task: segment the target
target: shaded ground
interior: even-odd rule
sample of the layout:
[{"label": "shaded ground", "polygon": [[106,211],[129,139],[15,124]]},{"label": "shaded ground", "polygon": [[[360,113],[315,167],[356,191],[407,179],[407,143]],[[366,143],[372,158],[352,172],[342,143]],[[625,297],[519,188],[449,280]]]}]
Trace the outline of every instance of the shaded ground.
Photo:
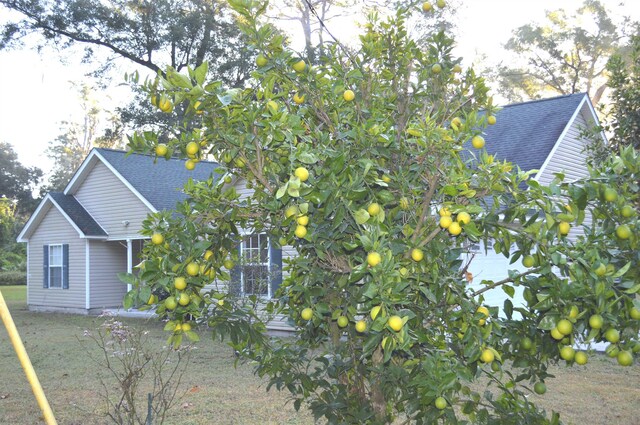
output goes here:
[{"label": "shaded ground", "polygon": [[[19,331],[59,423],[85,425],[110,423],[104,414],[105,406],[98,378],[102,371],[87,357],[87,350],[95,350],[95,346],[82,334],[87,329],[96,329],[104,319],[71,315],[31,313],[26,310],[24,299],[24,287],[0,287],[7,301]],[[297,413],[287,401],[286,394],[273,391],[266,393],[263,381],[253,375],[250,365],[232,366],[235,359],[231,349],[202,335],[203,339],[199,345],[184,378],[185,395],[170,415],[169,424],[312,424],[313,420],[307,412]],[[640,424],[640,365],[624,368],[617,366],[614,361],[603,356],[594,356],[586,366],[563,367],[559,366],[551,368],[556,377],[547,381],[548,392],[544,396],[530,395],[531,399],[547,410],[559,411],[564,422],[570,424]],[[0,424],[13,425],[41,424],[39,409],[9,341],[4,327],[0,325]],[[128,318],[127,323],[145,327],[151,331],[159,346],[165,343],[166,335],[158,323]]]}]

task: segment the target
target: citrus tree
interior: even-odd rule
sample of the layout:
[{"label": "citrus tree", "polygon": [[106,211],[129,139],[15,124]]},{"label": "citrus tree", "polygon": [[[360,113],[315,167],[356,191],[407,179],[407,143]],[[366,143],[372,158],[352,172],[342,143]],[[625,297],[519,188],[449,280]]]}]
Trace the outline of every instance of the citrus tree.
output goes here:
[{"label": "citrus tree", "polygon": [[[541,186],[526,173],[485,153],[482,128],[496,123],[495,110],[483,80],[452,55],[453,40],[441,32],[433,35],[427,48],[418,48],[408,35],[405,23],[412,13],[434,14],[446,4],[408,5],[386,20],[370,15],[358,52],[350,52],[335,42],[321,64],[311,67],[285,47],[285,39],[270,25],[259,23],[265,3],[247,0],[235,0],[230,3],[239,16],[240,28],[252,41],[258,67],[247,89],[229,89],[206,79],[206,64],[181,75],[173,70],[146,84],[152,104],[168,112],[177,102],[186,106],[191,115],[179,138],[164,144],[151,132],[132,135],[130,147],[157,155],[159,168],[164,158],[183,155],[190,170],[209,157],[221,164],[210,180],[186,184],[187,199],[175,211],[155,214],[145,222],[145,234],[152,238],[144,250],[145,259],[124,304],[148,303],[156,306],[174,345],[199,336],[191,329],[194,322],[205,323],[245,358],[253,360],[258,374],[269,378],[270,386],[290,392],[297,409],[305,402],[317,416],[334,423],[444,422],[511,423],[559,422],[540,411],[525,398],[531,390],[544,394],[549,362],[586,363],[590,353],[574,349],[577,343],[610,341],[610,352],[623,365],[630,365],[638,348],[640,277],[638,263],[638,155],[631,148],[593,172],[592,178],[568,184],[561,175],[548,187]],[[267,234],[271,244],[296,253],[284,259],[284,280],[269,300],[257,296],[235,297],[233,288],[239,256],[238,246],[247,232]],[[504,281],[484,281],[481,289],[473,289],[461,254],[479,240],[494,240],[494,250],[529,267],[525,272],[506,272]],[[501,306],[484,306],[483,293],[500,287],[512,298],[517,286],[524,287],[524,305],[508,300]],[[296,337],[276,340],[265,335],[266,322],[277,315],[287,316]],[[583,225],[584,235],[573,242],[567,236],[572,226]]]}]

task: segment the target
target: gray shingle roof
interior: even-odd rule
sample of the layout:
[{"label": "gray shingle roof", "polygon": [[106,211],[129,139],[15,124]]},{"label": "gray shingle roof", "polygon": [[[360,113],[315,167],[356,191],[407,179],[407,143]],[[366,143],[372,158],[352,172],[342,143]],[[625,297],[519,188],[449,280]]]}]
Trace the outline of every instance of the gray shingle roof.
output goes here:
[{"label": "gray shingle roof", "polygon": [[58,192],[50,192],[49,194],[55,202],[86,236],[103,237],[107,236],[106,232],[102,228],[91,216],[77,200],[73,195],[68,195]]},{"label": "gray shingle roof", "polygon": [[[484,131],[487,152],[494,155],[498,159],[510,161],[526,171],[534,169],[540,169],[553,147],[586,94],[580,93],[508,105],[496,113],[497,123],[492,126],[488,126]],[[470,149],[470,142],[464,146]]]},{"label": "gray shingle roof", "polygon": [[166,160],[162,158],[158,159],[149,155],[139,154],[131,154],[127,156],[126,152],[111,149],[97,148],[96,151],[101,155],[147,200],[158,210],[173,210],[178,202],[182,201],[187,198],[181,189],[189,178],[198,181],[203,181],[208,179],[213,175],[213,171],[219,166],[215,163],[204,161],[199,162],[194,170],[190,171],[185,168],[185,160],[175,159]]}]

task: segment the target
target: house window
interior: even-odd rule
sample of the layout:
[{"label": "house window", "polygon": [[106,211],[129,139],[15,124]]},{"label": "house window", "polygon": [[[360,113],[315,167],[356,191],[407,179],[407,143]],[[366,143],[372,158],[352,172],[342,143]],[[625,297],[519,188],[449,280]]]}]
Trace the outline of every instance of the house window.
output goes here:
[{"label": "house window", "polygon": [[49,288],[62,288],[62,277],[63,275],[62,270],[63,266],[62,257],[62,245],[49,245]]},{"label": "house window", "polygon": [[48,288],[69,289],[69,268],[68,264],[69,252],[69,244],[52,244],[52,245],[43,245],[43,287]]},{"label": "house window", "polygon": [[240,260],[231,272],[231,292],[241,295],[255,295],[267,298],[273,297],[282,281],[282,249],[272,244],[266,233],[246,235],[238,246]]},{"label": "house window", "polygon": [[246,237],[242,242],[240,247],[241,261],[241,272],[242,292],[246,295],[253,295],[270,296],[270,272],[269,249],[269,242],[266,234],[254,234]]}]

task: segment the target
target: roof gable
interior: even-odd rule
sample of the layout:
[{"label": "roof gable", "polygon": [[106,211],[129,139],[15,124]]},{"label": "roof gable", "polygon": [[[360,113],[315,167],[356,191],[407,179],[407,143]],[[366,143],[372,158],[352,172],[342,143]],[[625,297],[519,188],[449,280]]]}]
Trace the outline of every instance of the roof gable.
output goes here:
[{"label": "roof gable", "polygon": [[571,124],[581,105],[587,97],[583,92],[564,96],[508,105],[496,113],[496,124],[485,128],[486,150],[498,159],[506,160],[515,164],[525,171],[541,169],[562,135]]},{"label": "roof gable", "polygon": [[206,161],[199,162],[194,170],[190,171],[185,168],[185,160],[172,158],[168,160],[161,159],[148,155],[132,153],[112,149],[94,148],[90,153],[65,189],[64,194],[74,194],[82,184],[97,161],[101,161],[153,212],[164,210],[173,210],[178,202],[183,201],[186,197],[182,190],[185,183],[191,178],[198,181],[209,179],[219,164]]},{"label": "roof gable", "polygon": [[104,239],[108,236],[105,230],[99,225],[73,196],[57,192],[50,192],[40,203],[23,228],[17,238],[17,242],[26,242],[36,229],[51,207],[55,207],[76,231],[80,238],[91,238]]}]

